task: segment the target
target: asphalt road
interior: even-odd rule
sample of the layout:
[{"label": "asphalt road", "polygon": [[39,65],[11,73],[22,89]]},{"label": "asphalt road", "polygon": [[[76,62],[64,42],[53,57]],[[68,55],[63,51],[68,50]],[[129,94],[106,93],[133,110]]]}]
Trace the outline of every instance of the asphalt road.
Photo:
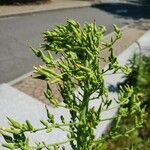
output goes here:
[{"label": "asphalt road", "polygon": [[40,13],[36,13],[28,15],[11,17],[1,18],[0,19],[0,83],[6,83],[22,75],[31,71],[33,66],[38,64],[41,63],[38,58],[36,58],[30,48],[30,46],[38,48],[42,41],[42,32],[55,26],[56,25],[60,24],[65,23],[66,19],[67,18],[71,18],[76,20],[80,22],[81,24],[87,22],[91,22],[96,19],[97,24],[102,25],[106,25],[108,30],[107,34],[108,33],[112,31],[112,25],[115,24],[119,25],[121,27],[125,25],[131,21],[131,19],[125,19],[112,14],[93,7],[85,7],[83,8],[69,9],[45,12]]}]

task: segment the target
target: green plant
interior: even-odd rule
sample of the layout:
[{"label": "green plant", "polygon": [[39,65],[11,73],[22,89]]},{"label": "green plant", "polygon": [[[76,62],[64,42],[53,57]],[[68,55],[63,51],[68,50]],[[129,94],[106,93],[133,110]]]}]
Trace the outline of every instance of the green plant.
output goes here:
[{"label": "green plant", "polygon": [[150,56],[146,56],[139,54],[135,54],[132,60],[130,60],[130,64],[129,65],[132,71],[131,72],[126,78],[127,78],[125,82],[126,83],[134,87],[135,90],[138,94],[139,92],[146,97],[143,99],[148,99],[150,95],[150,77],[149,79],[150,73]]},{"label": "green plant", "polygon": [[[135,94],[132,87],[126,86],[119,91],[117,100],[119,107],[118,113],[113,117],[102,119],[102,112],[112,109],[111,106],[112,99],[109,98],[109,92],[107,86],[105,86],[104,79],[105,74],[110,73],[115,73],[120,70],[127,74],[130,70],[125,66],[120,66],[114,53],[113,45],[121,36],[120,29],[114,25],[114,37],[112,37],[110,42],[103,42],[103,36],[106,31],[105,26],[96,26],[96,22],[82,26],[74,20],[68,20],[66,25],[57,26],[57,28],[44,33],[44,44],[42,44],[42,50],[33,49],[35,55],[41,58],[45,64],[45,66],[34,67],[37,78],[47,80],[47,88],[44,93],[49,102],[56,107],[62,107],[69,110],[70,116],[69,122],[65,120],[64,116],[60,116],[61,123],[56,122],[53,114],[50,114],[49,110],[46,107],[47,116],[47,120],[42,120],[40,121],[43,127],[39,128],[34,127],[28,120],[24,123],[20,123],[12,119],[8,118],[10,128],[0,128],[1,133],[6,142],[3,146],[9,149],[15,149],[28,150],[32,149],[41,150],[45,148],[46,150],[57,149],[64,143],[69,143],[73,150],[98,150],[103,149],[103,142],[109,139],[115,139],[130,134],[133,130],[142,126],[143,121],[145,114],[144,109],[140,109],[141,102]],[[26,132],[34,133],[43,130],[50,132],[55,128],[68,132],[66,139],[68,140],[53,144],[48,144],[41,142],[37,143],[36,146],[31,146],[28,139],[25,135]],[[100,137],[96,138],[95,133],[96,128],[101,122],[114,119],[114,125],[110,132]],[[131,115],[134,119],[134,126],[121,130],[121,120]],[[63,99],[63,103],[60,103],[53,93],[51,88],[51,84],[57,84],[60,92]],[[109,56],[108,58],[101,58],[98,52],[108,50]],[[105,71],[100,64],[100,60],[104,60],[108,62],[108,67]],[[62,56],[60,60],[55,61],[51,53],[52,51]],[[99,101],[99,107],[90,107],[90,102],[94,100]],[[79,94],[75,94],[75,89],[80,89],[76,91]],[[66,149],[63,146],[62,149]]]},{"label": "green plant", "polygon": [[[150,148],[150,77],[150,56],[146,56],[139,54],[135,54],[133,58],[130,60],[129,61],[128,65],[132,71],[126,76],[126,79],[124,83],[122,83],[122,86],[127,84],[131,86],[133,86],[135,94],[139,95],[140,99],[142,102],[142,103],[141,107],[145,107],[147,114],[145,121],[142,128],[140,129],[136,129],[132,134],[130,137],[123,137],[118,140],[112,140],[108,142],[105,143],[107,149],[108,146],[110,150],[114,150],[114,149],[118,150],[122,150],[122,149],[127,147],[127,145],[131,145],[132,143],[133,148],[137,150],[142,150],[140,149],[149,150]],[[134,124],[132,115],[131,117],[130,115],[129,117],[123,120],[122,124],[122,128],[124,128],[124,126],[128,127]]]}]

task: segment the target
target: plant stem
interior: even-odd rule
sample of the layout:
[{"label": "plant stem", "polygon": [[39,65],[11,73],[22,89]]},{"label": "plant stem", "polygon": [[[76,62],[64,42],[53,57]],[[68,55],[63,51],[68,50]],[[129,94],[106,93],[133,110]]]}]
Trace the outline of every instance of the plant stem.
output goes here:
[{"label": "plant stem", "polygon": [[[50,128],[57,128],[67,126],[79,125],[81,123],[77,122],[73,122],[73,123],[59,124],[52,124],[54,125],[47,127]],[[38,128],[40,129],[35,129],[34,132],[41,131],[42,130],[46,130],[48,128]]]},{"label": "plant stem", "polygon": [[52,144],[44,145],[39,147],[38,145],[38,147],[36,146],[31,147],[34,149],[38,149],[36,148],[40,149],[48,147],[51,147],[57,145],[62,145],[66,143],[70,143],[69,142],[74,140],[74,138],[73,138],[66,140],[67,141],[57,142]]}]

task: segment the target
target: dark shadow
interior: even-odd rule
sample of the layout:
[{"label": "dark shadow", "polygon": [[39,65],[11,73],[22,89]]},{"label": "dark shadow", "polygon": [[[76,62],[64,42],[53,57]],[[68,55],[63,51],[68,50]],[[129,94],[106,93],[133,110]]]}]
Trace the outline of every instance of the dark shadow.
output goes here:
[{"label": "dark shadow", "polygon": [[115,85],[109,84],[108,87],[109,92],[116,93],[114,92],[118,92],[118,85]]},{"label": "dark shadow", "polygon": [[143,18],[144,19],[149,19],[150,17],[150,5],[147,5],[137,4],[137,2],[133,3],[105,3],[97,5],[91,6],[93,7],[107,12],[115,15],[118,17],[130,18],[136,20]]},{"label": "dark shadow", "polygon": [[143,5],[150,5],[150,0],[127,0],[130,2]]}]

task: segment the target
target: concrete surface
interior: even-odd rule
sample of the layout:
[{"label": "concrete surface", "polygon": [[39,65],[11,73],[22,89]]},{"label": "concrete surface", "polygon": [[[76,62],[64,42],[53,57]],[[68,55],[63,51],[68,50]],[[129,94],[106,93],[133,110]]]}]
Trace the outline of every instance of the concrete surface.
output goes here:
[{"label": "concrete surface", "polygon": [[38,4],[22,5],[13,5],[15,6],[9,5],[4,5],[0,6],[0,17],[6,17],[22,15],[35,13],[38,12],[43,12],[53,10],[72,8],[77,8],[91,6],[100,2],[95,2],[95,0],[91,0],[90,2],[90,0],[84,1],[86,0],[80,1],[82,0],[51,0],[51,2],[44,3]]},{"label": "concrete surface", "polygon": [[137,42],[140,48],[142,53],[146,55],[149,55],[150,53],[150,30],[146,32],[145,35],[140,38],[139,38]]},{"label": "concrete surface", "polygon": [[[36,127],[42,127],[39,121],[41,119],[46,119],[46,116],[45,105],[39,101],[25,94],[6,84],[1,84],[0,87],[0,126],[4,126],[4,127],[8,126],[7,119],[6,121],[6,116],[11,117],[19,121],[22,121],[22,123],[26,120],[30,120],[32,124]],[[61,131],[59,130],[53,130],[55,131],[51,134],[48,134],[44,132],[39,132],[39,133],[34,135],[32,134],[30,135],[31,141],[32,144],[33,142],[34,141],[44,141],[48,143],[49,143],[50,140],[52,143],[65,140],[66,138],[66,133],[59,132]],[[56,116],[56,121],[59,121],[58,116],[62,115],[63,114],[67,117],[65,118],[70,117],[66,115],[68,114],[66,110],[62,109],[54,109],[49,106],[47,106],[49,109],[51,113],[52,113]],[[1,136],[0,137],[0,148],[1,150],[5,150],[6,149],[1,146],[3,140]]]}]

